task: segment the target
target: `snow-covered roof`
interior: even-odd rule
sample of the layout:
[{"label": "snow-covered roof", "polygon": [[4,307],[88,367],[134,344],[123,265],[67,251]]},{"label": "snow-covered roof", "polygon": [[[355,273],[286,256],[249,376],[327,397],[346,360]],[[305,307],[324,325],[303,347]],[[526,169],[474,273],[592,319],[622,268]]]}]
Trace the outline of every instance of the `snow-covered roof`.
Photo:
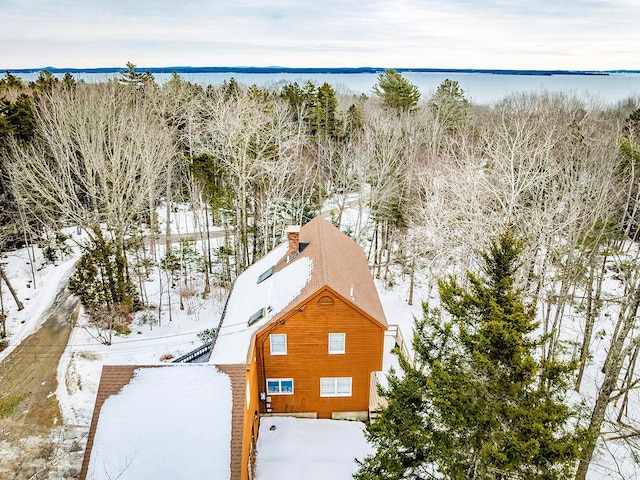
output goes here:
[{"label": "snow-covered roof", "polygon": [[230,377],[210,365],[176,365],[153,368],[138,368],[133,373],[133,378],[118,393],[107,398],[101,408],[90,454],[87,478],[114,478],[139,480],[165,478],[208,478],[226,480],[230,478],[232,418],[232,393]]},{"label": "snow-covered roof", "polygon": [[[284,242],[248,269],[237,278],[227,304],[218,338],[208,362],[220,365],[246,363],[253,335],[325,286],[330,288],[386,327],[385,315],[362,248],[354,241],[319,215],[301,228],[299,239],[302,251],[293,259],[287,262],[288,242]],[[249,326],[249,320],[264,308],[264,315]],[[266,273],[273,267],[271,274]]]},{"label": "snow-covered roof", "polygon": [[[223,321],[215,347],[208,362],[216,364],[234,364],[246,362],[248,349],[252,335],[268,321],[276,316],[299,295],[303,288],[309,281],[313,264],[310,258],[297,258],[258,284],[258,278],[282,259],[287,254],[288,244],[284,242],[240,275],[236,280],[225,309]],[[249,319],[264,307],[266,316],[248,326]]]}]

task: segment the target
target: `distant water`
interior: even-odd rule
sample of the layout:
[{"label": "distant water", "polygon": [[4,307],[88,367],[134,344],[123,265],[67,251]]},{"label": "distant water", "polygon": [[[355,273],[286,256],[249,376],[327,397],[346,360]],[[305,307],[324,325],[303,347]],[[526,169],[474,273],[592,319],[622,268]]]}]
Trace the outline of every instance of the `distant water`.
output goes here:
[{"label": "distant water", "polygon": [[[583,99],[606,103],[611,105],[628,98],[640,99],[640,73],[609,73],[602,75],[563,74],[541,75],[448,72],[416,72],[408,71],[402,73],[409,81],[419,87],[424,98],[430,96],[442,81],[448,78],[458,81],[472,102],[483,104],[490,104],[516,92],[564,92],[574,94]],[[377,73],[372,72],[362,73],[253,73],[233,72],[218,73],[214,72],[198,73],[187,72],[180,75],[188,81],[202,85],[217,85],[233,77],[241,84],[268,87],[283,82],[294,82],[303,83],[310,80],[316,84],[329,83],[340,93],[371,94],[373,87],[377,82]],[[118,76],[112,73],[73,73],[74,77],[89,82],[95,82]],[[171,77],[171,73],[154,73],[157,82],[162,83]],[[38,73],[16,73],[27,82],[37,78]]]}]

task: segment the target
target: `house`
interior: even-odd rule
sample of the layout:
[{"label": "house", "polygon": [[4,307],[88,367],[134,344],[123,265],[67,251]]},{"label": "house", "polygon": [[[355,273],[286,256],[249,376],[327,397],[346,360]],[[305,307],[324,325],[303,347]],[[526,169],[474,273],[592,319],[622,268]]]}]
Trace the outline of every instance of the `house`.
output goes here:
[{"label": "house", "polygon": [[243,433],[243,465],[250,466],[257,435],[259,416],[264,415],[292,415],[316,418],[351,419],[367,419],[371,409],[370,392],[375,391],[375,372],[382,371],[384,340],[387,323],[363,250],[357,243],[321,217],[316,217],[301,228],[289,227],[287,240],[237,278],[222,316],[218,337],[208,362],[218,365],[242,364],[246,366],[246,400]]},{"label": "house", "polygon": [[[260,417],[267,415],[292,415],[313,418],[352,419],[365,420],[376,407],[376,373],[382,371],[387,323],[362,247],[320,216],[301,227],[289,227],[286,240],[238,277],[227,300],[207,367],[212,368],[211,375],[229,375],[232,392],[232,414],[228,425],[211,433],[229,435],[228,459],[231,469],[222,473],[234,480],[253,479],[254,460]],[[116,393],[121,396],[132,377],[131,367],[106,367],[100,385],[83,468],[84,476],[91,462],[93,443],[105,398]],[[212,394],[211,404],[225,405],[221,414],[228,410],[224,391]],[[181,368],[202,368],[197,365],[186,365]],[[109,380],[109,375],[119,377],[119,381]]]}]

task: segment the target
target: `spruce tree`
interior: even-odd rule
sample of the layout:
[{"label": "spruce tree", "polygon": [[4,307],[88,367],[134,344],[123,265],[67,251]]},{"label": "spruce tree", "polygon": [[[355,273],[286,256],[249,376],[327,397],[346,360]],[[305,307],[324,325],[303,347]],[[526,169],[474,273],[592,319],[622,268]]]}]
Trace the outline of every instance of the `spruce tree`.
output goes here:
[{"label": "spruce tree", "polygon": [[573,364],[544,362],[537,359],[535,353],[540,341],[530,338],[536,328],[534,309],[525,305],[515,281],[522,244],[509,233],[504,233],[481,256],[484,267],[481,275],[468,272],[469,288],[463,288],[453,277],[439,282],[440,296],[445,316],[425,305],[423,318],[417,321],[414,336],[415,366],[401,358],[401,373],[389,375],[389,387],[381,392],[389,402],[376,421],[368,427],[367,437],[378,451],[364,460],[355,478],[360,480],[437,478],[460,479],[569,479],[576,464],[581,435],[574,422],[575,412],[563,402],[569,376],[574,368]]}]

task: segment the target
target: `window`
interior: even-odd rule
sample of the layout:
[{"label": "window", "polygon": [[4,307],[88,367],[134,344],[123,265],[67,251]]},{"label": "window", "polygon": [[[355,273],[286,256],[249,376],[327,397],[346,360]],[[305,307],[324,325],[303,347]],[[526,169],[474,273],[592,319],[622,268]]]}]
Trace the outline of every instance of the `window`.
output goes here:
[{"label": "window", "polygon": [[280,379],[267,379],[267,394],[272,395],[291,395],[294,393],[293,380],[292,378],[284,378]]},{"label": "window", "polygon": [[274,269],[274,266],[272,266],[260,275],[257,280],[257,284],[258,284],[269,278],[273,273]]},{"label": "window", "polygon": [[287,355],[287,334],[270,334],[270,355]]},{"label": "window", "polygon": [[266,315],[266,308],[262,308],[259,310],[250,317],[248,321],[248,326],[251,326]]},{"label": "window", "polygon": [[345,347],[346,333],[329,333],[329,354],[345,354]]},{"label": "window", "polygon": [[333,378],[320,378],[320,397],[347,397],[352,395],[352,377],[335,377]]}]

